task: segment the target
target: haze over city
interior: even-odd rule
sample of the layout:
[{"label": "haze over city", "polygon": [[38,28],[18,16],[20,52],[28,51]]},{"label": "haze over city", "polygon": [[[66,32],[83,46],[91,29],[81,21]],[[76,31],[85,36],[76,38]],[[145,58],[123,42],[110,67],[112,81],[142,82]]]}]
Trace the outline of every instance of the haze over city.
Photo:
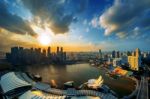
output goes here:
[{"label": "haze over city", "polygon": [[9,51],[10,46],[22,46],[29,47],[36,46],[40,47],[51,46],[63,46],[66,51],[95,51],[100,48],[106,51],[119,50],[134,50],[135,48],[139,48],[142,50],[149,50],[150,46],[146,46],[150,43],[150,37],[149,33],[150,29],[150,8],[149,10],[150,4],[150,0],[141,0],[137,2],[137,0],[76,0],[35,0],[1,0],[0,3],[0,51]]}]

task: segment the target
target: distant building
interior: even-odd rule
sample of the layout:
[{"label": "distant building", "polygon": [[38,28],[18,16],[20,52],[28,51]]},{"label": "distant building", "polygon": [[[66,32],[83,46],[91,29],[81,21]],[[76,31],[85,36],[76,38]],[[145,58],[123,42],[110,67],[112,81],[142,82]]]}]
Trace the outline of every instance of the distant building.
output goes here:
[{"label": "distant building", "polygon": [[47,56],[50,57],[51,57],[51,47],[48,47],[47,52]]},{"label": "distant building", "polygon": [[46,57],[46,51],[47,50],[43,49],[43,56]]},{"label": "distant building", "polygon": [[59,52],[59,47],[57,47],[57,55]]},{"label": "distant building", "polygon": [[115,56],[115,58],[120,58],[120,51],[116,51]]},{"label": "distant building", "polygon": [[121,58],[115,58],[113,61],[113,66],[116,67],[117,66],[121,66]]},{"label": "distant building", "polygon": [[149,54],[145,52],[144,54],[143,52],[143,58],[147,58],[149,55]]},{"label": "distant building", "polygon": [[48,63],[52,63],[61,64],[66,62],[66,52],[63,52],[63,48],[62,46],[59,52],[59,47],[57,47],[57,52],[55,53],[51,53],[51,47],[48,47],[47,51],[46,49],[43,49],[41,52],[41,48],[34,48],[26,49],[28,48],[24,49],[23,47],[13,47],[12,46],[11,51],[10,53],[6,53],[6,59],[13,65],[23,65],[38,64],[43,63],[41,64],[46,63],[46,64]]},{"label": "distant building", "polygon": [[102,53],[100,48],[99,51],[99,59],[102,59]]},{"label": "distant building", "polygon": [[128,62],[131,69],[137,71],[139,70],[139,66],[141,66],[141,55],[140,57],[141,53],[140,55],[140,50],[137,48],[135,52],[133,52],[135,53],[131,55],[133,56],[128,56]]},{"label": "distant building", "polygon": [[135,53],[136,57],[140,57],[141,56],[141,52],[138,47],[137,49],[136,47],[136,49]]},{"label": "distant building", "polygon": [[113,62],[113,59],[112,58],[108,58],[108,61],[107,61],[109,64]]},{"label": "distant building", "polygon": [[126,54],[128,54],[125,56],[131,56],[131,52],[129,51],[128,50]]},{"label": "distant building", "polygon": [[111,57],[114,58],[115,58],[116,52],[117,51],[112,51]]},{"label": "distant building", "polygon": [[132,56],[136,56],[136,54],[134,50],[132,53]]},{"label": "distant building", "polygon": [[128,62],[128,56],[123,56],[121,57],[122,61],[122,64],[127,64]]}]

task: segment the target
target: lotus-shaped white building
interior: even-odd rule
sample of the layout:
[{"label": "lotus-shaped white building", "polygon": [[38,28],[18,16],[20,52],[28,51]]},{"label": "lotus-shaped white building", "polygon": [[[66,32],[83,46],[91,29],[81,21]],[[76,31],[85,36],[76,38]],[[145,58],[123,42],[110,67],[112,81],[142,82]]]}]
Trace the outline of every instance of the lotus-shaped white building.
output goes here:
[{"label": "lotus-shaped white building", "polygon": [[91,88],[96,89],[101,87],[103,83],[102,75],[101,77],[100,75],[98,79],[92,79],[88,80],[87,84],[89,88]]}]

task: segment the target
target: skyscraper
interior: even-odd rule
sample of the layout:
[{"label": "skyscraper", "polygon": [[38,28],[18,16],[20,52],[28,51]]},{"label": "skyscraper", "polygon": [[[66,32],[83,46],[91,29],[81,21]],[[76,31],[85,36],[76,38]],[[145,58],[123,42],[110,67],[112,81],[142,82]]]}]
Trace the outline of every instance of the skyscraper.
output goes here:
[{"label": "skyscraper", "polygon": [[115,56],[115,58],[119,58],[120,56],[120,52],[118,51],[116,51]]},{"label": "skyscraper", "polygon": [[137,48],[134,53],[136,54],[133,55],[132,53],[132,56],[128,56],[128,62],[131,69],[134,70],[138,71],[139,70],[139,66],[141,66],[141,61],[140,50]]},{"label": "skyscraper", "polygon": [[99,51],[99,58],[102,59],[102,53],[100,48]]},{"label": "skyscraper", "polygon": [[38,53],[41,53],[41,48],[36,49],[38,50]]},{"label": "skyscraper", "polygon": [[112,58],[115,58],[115,51],[112,51],[112,56],[111,54]]},{"label": "skyscraper", "polygon": [[62,46],[60,51],[63,52],[63,48]]},{"label": "skyscraper", "polygon": [[131,52],[129,51],[128,50],[126,54],[128,55],[126,56],[131,56]]},{"label": "skyscraper", "polygon": [[59,47],[57,47],[57,55],[59,52]]},{"label": "skyscraper", "polygon": [[141,56],[141,52],[140,52],[139,48],[136,48],[135,52],[135,56],[138,57],[140,57]]},{"label": "skyscraper", "polygon": [[48,47],[47,52],[47,56],[50,57],[51,55],[51,47]]},{"label": "skyscraper", "polygon": [[19,47],[13,47],[12,46],[11,51],[13,54],[17,53],[19,49],[17,48]]},{"label": "skyscraper", "polygon": [[65,62],[67,57],[66,56],[66,52],[63,52],[63,62]]},{"label": "skyscraper", "polygon": [[43,49],[43,56],[46,57],[46,51],[47,50]]}]

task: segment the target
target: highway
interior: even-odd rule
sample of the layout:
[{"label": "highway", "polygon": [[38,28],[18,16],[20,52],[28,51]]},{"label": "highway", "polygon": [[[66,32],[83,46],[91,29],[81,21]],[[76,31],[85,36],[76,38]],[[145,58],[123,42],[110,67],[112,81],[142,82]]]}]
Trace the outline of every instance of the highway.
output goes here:
[{"label": "highway", "polygon": [[148,92],[148,79],[147,81],[146,77],[142,76],[141,78],[140,85],[138,90],[137,97],[136,99],[149,99]]}]

